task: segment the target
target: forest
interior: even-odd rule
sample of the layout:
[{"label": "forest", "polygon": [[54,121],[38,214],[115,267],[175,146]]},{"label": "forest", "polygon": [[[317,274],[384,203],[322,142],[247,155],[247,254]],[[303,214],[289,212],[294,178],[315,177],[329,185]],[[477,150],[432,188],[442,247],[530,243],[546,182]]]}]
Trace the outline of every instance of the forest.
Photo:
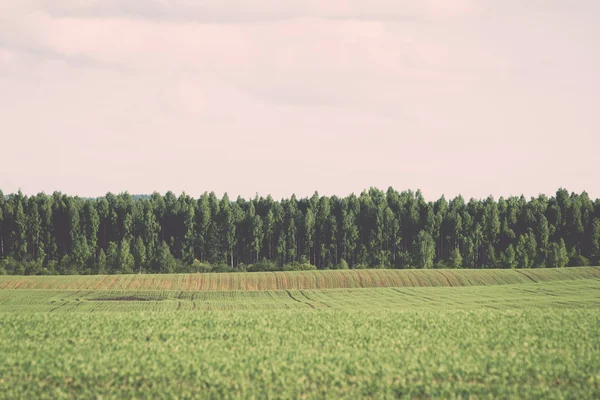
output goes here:
[{"label": "forest", "polygon": [[600,200],[590,198],[586,192],[578,194],[560,188],[553,197],[542,195],[528,199],[521,196],[465,200],[461,195],[449,200],[442,197],[435,201],[426,201],[420,192],[371,189],[344,197],[314,195],[309,198],[290,198],[276,201],[270,196],[231,200],[226,193],[220,198],[213,193],[205,193],[196,199],[183,193],[177,197],[174,193],[133,196],[127,193],[111,194],[93,199],[67,195],[59,192],[29,196],[19,193],[4,195],[0,190],[0,274],[30,275],[49,274],[105,274],[254,271],[365,268],[522,268],[596,265],[600,263]]}]

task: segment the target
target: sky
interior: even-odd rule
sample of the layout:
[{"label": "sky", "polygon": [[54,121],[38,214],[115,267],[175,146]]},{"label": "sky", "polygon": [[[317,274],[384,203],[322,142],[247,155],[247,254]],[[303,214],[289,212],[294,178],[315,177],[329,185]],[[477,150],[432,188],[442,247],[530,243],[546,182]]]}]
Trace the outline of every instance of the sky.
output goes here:
[{"label": "sky", "polygon": [[0,189],[9,194],[20,189],[26,194],[58,191],[86,197],[126,191],[132,194],[173,191],[197,196],[206,191],[246,197],[271,194],[275,198],[320,194],[344,196],[370,187],[421,190],[427,199],[456,196],[473,197],[552,194],[560,187],[600,197],[598,157],[600,146],[600,1],[594,0],[367,0],[200,0],[0,0]]}]

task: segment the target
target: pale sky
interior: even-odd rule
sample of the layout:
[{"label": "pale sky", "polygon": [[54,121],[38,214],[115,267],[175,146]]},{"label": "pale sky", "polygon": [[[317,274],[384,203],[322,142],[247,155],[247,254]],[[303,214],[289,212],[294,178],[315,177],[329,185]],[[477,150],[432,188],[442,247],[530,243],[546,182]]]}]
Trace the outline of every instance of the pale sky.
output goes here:
[{"label": "pale sky", "polygon": [[271,194],[276,198],[320,194],[344,196],[371,187],[422,190],[427,199],[460,194],[466,197],[553,194],[559,187],[600,197],[600,22],[600,0],[364,0],[360,1],[322,0],[0,0],[0,187],[6,194],[21,189],[27,194],[59,190],[73,195],[95,196],[124,191],[134,194],[171,191],[197,196],[206,190],[248,197]]}]

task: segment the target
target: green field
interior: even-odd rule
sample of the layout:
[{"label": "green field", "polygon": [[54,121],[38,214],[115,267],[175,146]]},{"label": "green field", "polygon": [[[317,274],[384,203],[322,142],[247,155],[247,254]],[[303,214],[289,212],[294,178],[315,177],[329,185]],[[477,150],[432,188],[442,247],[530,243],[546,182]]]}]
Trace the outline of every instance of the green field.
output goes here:
[{"label": "green field", "polygon": [[600,267],[576,267],[559,269],[521,269],[507,270],[503,269],[477,270],[426,270],[420,269],[404,270],[376,269],[288,272],[226,273],[182,274],[155,274],[52,276],[0,276],[0,289],[66,289],[89,290],[189,290],[194,291],[217,290],[248,290],[252,291],[298,289],[372,288],[381,287],[427,287],[450,286],[481,286],[571,280],[577,279],[600,278]]},{"label": "green field", "polygon": [[[182,275],[86,277],[0,277],[0,343],[3,352],[0,367],[0,398],[107,398],[120,397],[153,398],[453,398],[598,398],[600,391],[600,268],[577,268],[559,270],[483,271],[369,271],[372,280],[367,281],[363,271],[326,271],[299,273],[232,274]],[[214,282],[201,291],[188,282]]]}]

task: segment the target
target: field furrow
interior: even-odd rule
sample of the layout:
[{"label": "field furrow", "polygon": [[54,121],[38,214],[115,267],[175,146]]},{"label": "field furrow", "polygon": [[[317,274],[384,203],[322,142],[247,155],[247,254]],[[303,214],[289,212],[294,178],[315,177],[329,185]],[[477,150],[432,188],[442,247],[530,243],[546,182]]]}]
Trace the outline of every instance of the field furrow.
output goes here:
[{"label": "field furrow", "polygon": [[594,278],[600,278],[600,267],[579,267],[575,268],[551,269],[485,270],[365,270],[286,272],[239,273],[219,274],[215,273],[199,274],[146,275],[78,276],[0,276],[0,290],[57,289],[102,290],[181,290],[191,291],[200,290],[218,291],[229,290],[261,291],[268,290],[295,290],[349,288],[404,287],[484,286],[575,280]]},{"label": "field furrow", "polygon": [[293,289],[260,291],[240,290],[208,290],[200,291],[163,289],[159,290],[111,290],[27,289],[0,291],[0,312],[50,311],[54,312],[81,311],[182,311],[268,309],[323,309],[330,308],[344,310],[385,308],[390,309],[441,308],[472,309],[491,307],[505,309],[539,308],[600,307],[600,279],[579,280],[488,286],[402,287],[319,289]]}]

